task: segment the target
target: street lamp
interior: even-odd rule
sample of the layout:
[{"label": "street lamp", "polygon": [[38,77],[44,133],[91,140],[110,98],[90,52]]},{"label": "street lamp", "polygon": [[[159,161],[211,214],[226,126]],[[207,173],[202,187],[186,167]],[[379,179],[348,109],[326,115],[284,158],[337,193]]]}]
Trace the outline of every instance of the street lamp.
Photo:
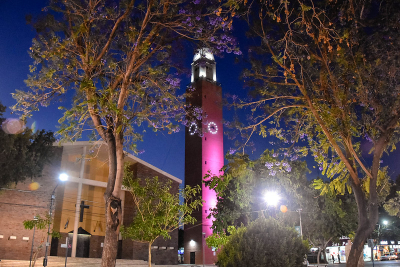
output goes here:
[{"label": "street lamp", "polygon": [[[45,252],[45,256],[43,260],[43,266],[46,267],[48,259],[47,258],[47,254],[49,243],[50,230],[52,215],[52,209],[53,203],[55,199],[55,191],[59,184],[59,182],[58,181],[55,187],[52,192],[51,197],[49,212],[48,230],[47,237],[46,247]],[[59,180],[63,182],[67,181],[68,179],[68,175],[64,173],[61,173],[59,176]]]},{"label": "street lamp", "polygon": [[299,214],[300,220],[300,236],[303,237],[302,229],[302,225],[301,214],[302,209],[298,209],[296,210]]},{"label": "street lamp", "polygon": [[264,199],[266,202],[268,206],[276,206],[281,198],[279,194],[277,192],[273,191],[266,191],[264,195]]}]

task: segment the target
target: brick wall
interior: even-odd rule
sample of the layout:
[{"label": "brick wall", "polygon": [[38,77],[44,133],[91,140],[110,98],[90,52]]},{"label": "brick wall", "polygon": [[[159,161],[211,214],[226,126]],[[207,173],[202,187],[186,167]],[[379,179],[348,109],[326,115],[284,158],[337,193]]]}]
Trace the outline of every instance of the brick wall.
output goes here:
[{"label": "brick wall", "polygon": [[[4,190],[0,191],[0,209],[1,213],[0,228],[0,235],[4,236],[0,240],[0,259],[12,259],[29,260],[30,256],[32,241],[33,230],[25,230],[23,224],[23,220],[32,220],[35,215],[39,215],[44,216],[48,213],[49,209],[51,194],[58,181],[58,177],[60,169],[61,157],[62,148],[55,148],[56,152],[52,160],[51,164],[46,165],[43,171],[42,177],[33,179],[34,182],[38,182],[41,186],[35,191],[30,190],[29,186],[32,181],[28,180],[23,183],[19,183],[13,190]],[[46,242],[47,230],[35,230],[34,249],[38,246],[40,242]],[[56,192],[56,199],[59,191],[63,190],[62,185],[58,185]],[[38,257],[44,256],[44,246]],[[30,238],[24,242],[23,237]],[[15,236],[17,239],[10,239],[11,236]],[[51,252],[49,247],[48,253]]]}]

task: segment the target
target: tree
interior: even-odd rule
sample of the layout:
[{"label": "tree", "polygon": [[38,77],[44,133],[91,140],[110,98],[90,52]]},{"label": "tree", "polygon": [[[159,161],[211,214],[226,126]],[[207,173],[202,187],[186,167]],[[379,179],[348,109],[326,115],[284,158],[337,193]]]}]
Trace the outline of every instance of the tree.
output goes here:
[{"label": "tree", "polygon": [[[32,229],[43,230],[47,230],[47,228],[51,223],[51,219],[49,215],[48,214],[44,216],[37,215],[33,220],[27,220],[23,221],[24,228],[32,230]],[[36,262],[37,257],[40,252],[45,244],[45,240],[47,235],[47,231],[40,231],[41,234],[40,239],[39,245],[35,248],[34,247],[34,252],[32,257],[31,259],[33,262],[32,267],[34,267]],[[50,234],[54,238],[59,238],[61,237],[60,233],[53,230]],[[34,240],[31,241],[34,242]]]},{"label": "tree", "polygon": [[[329,241],[338,241],[339,237],[351,235],[356,229],[356,206],[352,197],[348,194],[339,197],[334,194],[327,194],[320,196],[320,192],[312,187],[312,181],[308,181],[306,177],[307,170],[305,162],[295,161],[290,161],[278,157],[278,154],[273,151],[266,150],[257,160],[250,160],[248,156],[239,153],[227,156],[229,163],[224,168],[224,173],[221,177],[216,176],[206,183],[213,188],[217,193],[218,200],[216,208],[212,211],[212,216],[216,219],[213,223],[214,234],[206,240],[209,246],[219,247],[226,244],[233,227],[246,226],[261,216],[273,217],[283,225],[292,227],[299,226],[299,214],[297,210],[301,208],[301,216],[303,237],[314,247],[320,247],[319,253],[324,251]],[[284,213],[277,212],[275,208],[268,208],[263,198],[263,193],[268,190],[278,191],[281,198],[279,205],[284,205],[289,209]]]},{"label": "tree", "polygon": [[210,215],[216,219],[213,222],[213,232],[219,234],[227,231],[228,226],[233,226],[238,227],[242,224],[246,226],[260,216],[267,212],[267,205],[264,199],[264,195],[266,191],[271,190],[277,191],[284,198],[281,204],[287,205],[291,210],[295,210],[301,207],[303,197],[298,191],[303,187],[307,187],[306,168],[305,164],[301,162],[290,162],[286,160],[280,160],[274,151],[266,150],[257,160],[251,160],[248,155],[244,155],[237,153],[225,156],[229,162],[223,169],[224,174],[220,176],[207,177],[206,185],[212,189],[217,193],[217,204],[215,209],[213,209]]},{"label": "tree", "polygon": [[313,247],[319,248],[317,257],[318,265],[320,260],[320,254],[324,252],[324,259],[327,260],[326,249],[329,242],[339,242],[339,238],[343,236],[353,237],[357,227],[357,208],[353,197],[348,194],[341,196],[330,194],[319,196],[319,190],[312,190],[313,195],[308,198],[304,198],[307,203],[304,203],[304,207],[302,211],[302,225],[303,235]]},{"label": "tree", "polygon": [[[151,178],[147,178],[143,185],[140,179],[133,180],[133,174],[129,169],[125,169],[124,185],[128,189],[132,196],[136,210],[136,214],[130,226],[122,227],[121,233],[124,238],[129,238],[135,241],[148,244],[148,266],[151,267],[151,247],[154,241],[160,237],[167,239],[171,238],[170,233],[174,231],[184,224],[191,224],[195,223],[196,219],[190,215],[202,205],[202,201],[198,194],[200,193],[201,187],[199,186],[192,188],[188,186],[176,193],[171,192],[171,181],[164,183],[160,182],[157,177]],[[180,197],[183,201],[182,205]]]},{"label": "tree", "polygon": [[[9,186],[16,183],[23,181],[28,178],[32,179],[41,176],[44,165],[49,162],[53,154],[53,143],[55,139],[52,132],[47,132],[43,130],[33,133],[31,129],[23,126],[23,122],[15,120],[14,121],[3,119],[3,114],[7,108],[0,104],[0,123],[3,127],[0,131],[0,166],[1,170],[0,177],[0,188]],[[10,129],[12,123],[17,125],[16,131]]]},{"label": "tree", "polygon": [[291,228],[285,227],[279,224],[276,220],[261,218],[253,222],[247,227],[243,226],[239,228],[229,237],[228,241],[224,246],[218,256],[218,266],[225,267],[247,267],[251,261],[252,266],[259,267],[263,266],[278,267],[284,266],[291,267],[295,267],[302,266],[304,260],[304,256],[307,252],[308,248],[298,235],[298,232]]},{"label": "tree", "polygon": [[[257,131],[264,136],[274,136],[279,138],[282,156],[293,157],[312,155],[326,177],[331,178],[331,183],[327,184],[317,180],[314,185],[324,193],[331,191],[341,195],[347,191],[354,194],[358,209],[358,226],[347,266],[356,267],[367,237],[371,234],[378,220],[378,208],[381,198],[377,195],[385,185],[388,179],[386,169],[380,166],[383,152],[390,152],[398,142],[400,95],[400,87],[398,59],[400,51],[397,44],[400,37],[398,19],[399,1],[382,2],[378,1],[361,2],[357,1],[308,1],[284,2],[271,0],[260,3],[253,2],[246,11],[251,34],[257,45],[250,50],[251,69],[243,73],[248,86],[252,89],[252,98],[235,101],[236,107],[250,109],[248,122],[241,124],[240,131],[248,136]],[[369,142],[371,158],[367,159],[362,158],[363,146]]]},{"label": "tree", "polygon": [[186,126],[184,95],[177,96],[176,92],[180,85],[179,75],[184,69],[181,64],[184,39],[202,46],[211,46],[214,52],[231,52],[240,53],[236,48],[235,40],[228,35],[235,9],[227,6],[225,1],[186,0],[168,1],[153,0],[143,1],[127,0],[115,1],[101,0],[97,1],[51,0],[49,7],[44,9],[47,15],[33,22],[39,35],[34,39],[30,52],[34,62],[30,69],[33,74],[25,81],[30,88],[29,92],[18,91],[13,95],[17,102],[13,110],[22,112],[25,117],[30,115],[32,111],[55,102],[60,97],[69,99],[75,90],[71,108],[59,107],[65,110],[59,132],[66,140],[75,140],[81,137],[84,130],[89,130],[94,138],[100,138],[108,145],[109,173],[106,191],[104,197],[106,205],[106,230],[102,258],[102,266],[114,266],[117,253],[117,246],[121,217],[121,203],[120,194],[123,177],[124,147],[137,152],[136,141],[142,140],[140,126],[144,123],[154,130],[167,129],[171,133],[179,130],[176,120]]}]

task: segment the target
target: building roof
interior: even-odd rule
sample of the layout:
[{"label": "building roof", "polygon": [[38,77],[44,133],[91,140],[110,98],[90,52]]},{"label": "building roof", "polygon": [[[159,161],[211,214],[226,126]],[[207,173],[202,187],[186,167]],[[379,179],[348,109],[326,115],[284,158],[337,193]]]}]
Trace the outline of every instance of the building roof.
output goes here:
[{"label": "building roof", "polygon": [[[53,146],[63,146],[63,153],[69,153],[73,154],[80,153],[82,147],[86,146],[89,150],[91,152],[95,154],[95,156],[101,160],[106,161],[108,160],[107,148],[107,144],[103,141],[93,141],[95,142],[87,141],[75,141],[77,142],[59,143],[54,143]],[[181,184],[182,180],[156,167],[125,151],[124,150],[125,156],[125,161],[133,163],[139,163],[167,177],[172,180],[177,182]]]}]

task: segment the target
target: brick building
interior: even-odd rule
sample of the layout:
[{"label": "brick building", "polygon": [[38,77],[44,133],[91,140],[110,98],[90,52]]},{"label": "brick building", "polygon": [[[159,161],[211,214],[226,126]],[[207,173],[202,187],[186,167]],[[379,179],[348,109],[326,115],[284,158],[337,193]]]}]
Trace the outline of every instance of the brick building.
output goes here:
[{"label": "brick building", "polygon": [[[43,176],[34,180],[40,185],[36,191],[30,181],[18,184],[16,188],[11,190],[1,190],[0,195],[0,208],[1,212],[0,227],[0,259],[12,259],[29,260],[32,242],[33,230],[25,230],[22,223],[25,220],[31,220],[36,214],[43,215],[48,213],[51,195],[57,184],[53,213],[54,217],[53,229],[61,233],[62,238],[52,240],[48,255],[55,256],[65,256],[66,250],[65,246],[67,235],[72,246],[67,253],[80,257],[100,258],[102,253],[102,245],[105,233],[104,201],[103,196],[105,191],[108,174],[107,153],[107,148],[105,144],[98,144],[94,149],[92,143],[86,142],[65,143],[60,147],[55,147],[56,152],[51,164],[47,165],[43,171]],[[181,180],[141,160],[130,154],[126,154],[125,161],[132,163],[135,176],[142,179],[158,176],[160,181],[171,180],[174,193],[178,191]],[[158,264],[177,264],[178,248],[178,232],[176,231],[169,240],[157,239],[153,245],[152,256],[152,261]],[[147,260],[148,254],[147,245],[120,238],[117,258]],[[123,214],[122,219],[124,225],[129,225],[135,213],[132,196],[129,192],[123,190],[121,194]],[[42,230],[35,233],[35,247],[41,242],[46,242],[47,231]],[[69,179],[65,182],[59,182],[58,177],[60,173],[68,173]],[[45,256],[43,248],[38,257]],[[75,231],[76,242],[72,242]]]}]

